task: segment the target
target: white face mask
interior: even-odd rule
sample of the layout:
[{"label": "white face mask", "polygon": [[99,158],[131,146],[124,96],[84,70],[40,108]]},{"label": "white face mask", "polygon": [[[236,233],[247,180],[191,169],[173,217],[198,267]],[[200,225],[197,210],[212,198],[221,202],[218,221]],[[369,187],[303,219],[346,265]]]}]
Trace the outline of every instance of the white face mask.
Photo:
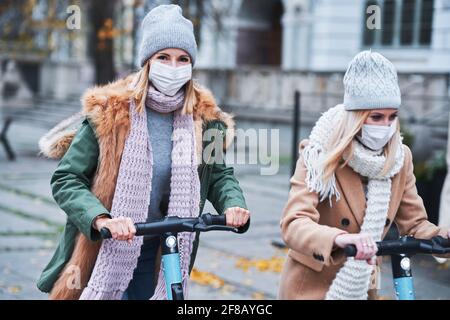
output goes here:
[{"label": "white face mask", "polygon": [[192,77],[192,65],[190,64],[183,66],[175,67],[168,65],[156,61],[151,64],[149,75],[149,79],[158,91],[168,96],[174,96]]},{"label": "white face mask", "polygon": [[368,148],[372,150],[379,150],[385,146],[388,143],[395,133],[397,128],[397,123],[395,120],[390,126],[370,125],[363,125],[362,130],[362,136],[357,136],[357,139],[364,145]]}]

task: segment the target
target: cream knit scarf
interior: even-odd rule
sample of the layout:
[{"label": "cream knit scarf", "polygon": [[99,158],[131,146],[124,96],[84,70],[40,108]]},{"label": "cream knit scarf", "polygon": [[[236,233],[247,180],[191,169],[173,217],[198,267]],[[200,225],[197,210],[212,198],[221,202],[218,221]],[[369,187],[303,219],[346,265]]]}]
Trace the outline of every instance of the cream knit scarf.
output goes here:
[{"label": "cream knit scarf", "polygon": [[[372,151],[366,148],[355,139],[354,144],[354,153],[348,164],[356,173],[368,178],[367,205],[360,233],[370,234],[375,241],[380,242],[390,202],[392,177],[400,171],[404,162],[404,149],[401,141],[397,147],[395,163],[388,174],[381,175],[385,162],[385,158],[381,151]],[[311,192],[318,192],[321,201],[329,198],[331,206],[331,199],[334,195],[337,201],[341,198],[336,186],[336,180],[334,174],[328,182],[324,183],[322,179],[323,171],[320,165],[326,157],[328,142],[338,121],[341,121],[346,111],[343,105],[338,105],[323,114],[314,127],[310,136],[310,142],[303,151],[303,157],[307,171],[306,182]],[[326,295],[326,299],[332,300],[337,299],[367,299],[367,295],[371,273],[374,267],[369,265],[364,261],[349,258],[337,274]]]}]

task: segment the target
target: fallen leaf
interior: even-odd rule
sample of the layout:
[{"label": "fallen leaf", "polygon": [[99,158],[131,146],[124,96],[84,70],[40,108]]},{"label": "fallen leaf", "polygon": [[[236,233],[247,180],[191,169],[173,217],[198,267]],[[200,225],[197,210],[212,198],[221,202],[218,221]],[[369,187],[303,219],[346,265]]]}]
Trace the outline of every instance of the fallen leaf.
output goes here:
[{"label": "fallen leaf", "polygon": [[249,272],[250,268],[254,268],[261,272],[270,272],[281,273],[285,259],[284,257],[273,257],[269,259],[257,259],[249,260],[251,259],[242,258],[238,259],[236,263],[236,267],[244,271],[245,272]]},{"label": "fallen leaf", "polygon": [[20,293],[22,290],[23,289],[19,286],[10,286],[12,287],[8,287],[8,291],[11,293],[16,294]]},{"label": "fallen leaf", "polygon": [[218,288],[223,287],[225,283],[225,281],[219,277],[211,273],[207,272],[200,271],[195,268],[193,268],[190,279],[196,283],[201,285],[210,286],[217,289]]},{"label": "fallen leaf", "polygon": [[252,294],[252,299],[255,300],[265,300],[265,296],[264,294],[259,292],[256,292]]},{"label": "fallen leaf", "polygon": [[437,267],[438,270],[446,270],[450,269],[450,263],[449,261],[445,262],[447,263],[439,264]]}]

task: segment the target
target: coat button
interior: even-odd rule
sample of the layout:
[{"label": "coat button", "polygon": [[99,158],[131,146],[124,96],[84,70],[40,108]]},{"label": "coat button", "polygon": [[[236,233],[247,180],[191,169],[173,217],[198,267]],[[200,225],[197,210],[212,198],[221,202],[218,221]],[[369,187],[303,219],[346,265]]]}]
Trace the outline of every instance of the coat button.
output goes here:
[{"label": "coat button", "polygon": [[347,227],[351,224],[350,223],[349,219],[345,218],[344,217],[341,221],[342,226]]},{"label": "coat button", "polygon": [[389,226],[391,222],[389,218],[387,219],[386,220],[385,227],[388,227]]}]

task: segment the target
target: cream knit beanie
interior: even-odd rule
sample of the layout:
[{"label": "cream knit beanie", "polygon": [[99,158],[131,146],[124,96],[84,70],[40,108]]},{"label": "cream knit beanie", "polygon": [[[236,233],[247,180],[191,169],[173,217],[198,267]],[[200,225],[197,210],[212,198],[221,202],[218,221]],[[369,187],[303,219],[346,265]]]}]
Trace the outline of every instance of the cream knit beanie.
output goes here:
[{"label": "cream knit beanie", "polygon": [[363,51],[356,55],[349,65],[346,73],[344,77],[344,84],[345,90],[344,101],[345,109],[349,111],[358,110],[376,109],[393,108],[398,109],[401,104],[401,97],[396,69],[390,61],[380,54],[372,51]]}]

